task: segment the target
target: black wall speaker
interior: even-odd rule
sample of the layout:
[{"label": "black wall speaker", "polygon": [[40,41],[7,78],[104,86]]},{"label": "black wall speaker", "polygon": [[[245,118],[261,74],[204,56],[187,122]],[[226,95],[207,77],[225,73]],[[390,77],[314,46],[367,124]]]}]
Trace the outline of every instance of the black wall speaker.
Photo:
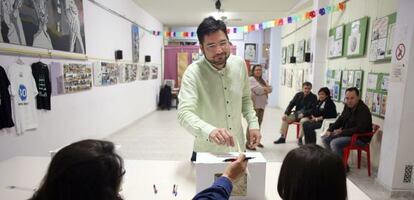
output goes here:
[{"label": "black wall speaker", "polygon": [[120,60],[123,59],[123,55],[122,50],[116,50],[115,53],[115,58],[116,60]]},{"label": "black wall speaker", "polygon": [[294,56],[290,57],[290,63],[296,63],[296,57],[292,57]]},{"label": "black wall speaker", "polygon": [[145,62],[151,62],[151,56],[150,55],[146,55],[145,58]]},{"label": "black wall speaker", "polygon": [[305,53],[305,62],[311,62],[311,53],[307,52],[309,53]]}]

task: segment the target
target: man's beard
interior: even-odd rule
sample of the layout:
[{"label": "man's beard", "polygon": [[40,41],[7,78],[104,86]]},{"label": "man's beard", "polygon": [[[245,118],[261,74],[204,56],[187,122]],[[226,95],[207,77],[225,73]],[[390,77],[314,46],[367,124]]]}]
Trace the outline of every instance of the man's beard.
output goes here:
[{"label": "man's beard", "polygon": [[[222,54],[216,55],[214,56],[212,60],[207,59],[213,66],[217,66],[226,64],[227,59],[229,58],[230,54],[228,54],[224,52]],[[225,58],[218,60],[214,59],[217,57],[221,57],[222,56]]]}]

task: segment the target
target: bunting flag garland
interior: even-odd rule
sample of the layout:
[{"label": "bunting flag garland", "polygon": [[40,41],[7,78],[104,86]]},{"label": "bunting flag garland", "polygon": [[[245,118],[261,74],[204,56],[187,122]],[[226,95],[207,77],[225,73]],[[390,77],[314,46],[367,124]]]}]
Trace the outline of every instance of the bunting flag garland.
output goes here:
[{"label": "bunting flag garland", "polygon": [[[252,24],[239,27],[228,28],[227,31],[228,34],[237,33],[250,32],[258,30],[262,30],[273,27],[278,26],[283,26],[287,24],[290,24],[313,19],[319,16],[323,16],[335,12],[343,12],[346,8],[346,2],[349,0],[345,0],[335,5],[328,6],[314,10],[308,11],[301,15],[295,15],[268,21],[257,24]],[[193,32],[163,32],[163,34],[159,31],[152,31],[152,35],[156,36],[173,37],[183,37],[181,38],[195,37],[197,33]]]}]

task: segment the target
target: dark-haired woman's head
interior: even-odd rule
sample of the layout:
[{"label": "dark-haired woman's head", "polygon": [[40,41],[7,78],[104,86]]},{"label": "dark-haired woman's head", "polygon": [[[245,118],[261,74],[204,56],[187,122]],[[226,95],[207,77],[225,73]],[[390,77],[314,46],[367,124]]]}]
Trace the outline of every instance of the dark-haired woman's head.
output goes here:
[{"label": "dark-haired woman's head", "polygon": [[251,75],[255,77],[256,78],[261,78],[262,76],[262,66],[260,64],[257,64],[253,65],[253,66],[251,70]]},{"label": "dark-haired woman's head", "polygon": [[207,60],[215,67],[219,69],[223,68],[226,63],[227,59],[230,55],[230,44],[225,23],[223,21],[214,19],[213,17],[206,17],[202,22],[197,29],[197,36],[200,44],[200,48],[204,55]]},{"label": "dark-haired woman's head", "polygon": [[346,177],[346,173],[341,160],[338,156],[327,150],[319,146],[313,144],[311,145],[304,145],[289,152],[284,160],[280,171],[277,190],[280,196],[283,200],[300,200],[304,199],[309,200],[329,200],[333,199],[338,200],[344,200],[347,198]]},{"label": "dark-haired woman's head", "polygon": [[320,101],[324,101],[325,99],[329,99],[331,98],[330,94],[330,90],[326,87],[322,87],[318,92],[318,96]]},{"label": "dark-haired woman's head", "polygon": [[58,151],[52,159],[47,172],[39,188],[35,193],[31,200],[90,200],[94,199],[105,200],[121,200],[119,193],[121,183],[125,171],[123,167],[123,159],[115,153],[114,143],[110,142],[97,140],[83,140],[69,145]]}]

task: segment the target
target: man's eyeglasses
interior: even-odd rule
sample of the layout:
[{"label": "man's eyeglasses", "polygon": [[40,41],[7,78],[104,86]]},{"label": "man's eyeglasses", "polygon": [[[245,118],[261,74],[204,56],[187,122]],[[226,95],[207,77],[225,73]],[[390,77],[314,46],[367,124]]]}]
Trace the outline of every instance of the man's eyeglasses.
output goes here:
[{"label": "man's eyeglasses", "polygon": [[227,41],[220,41],[222,42],[218,43],[207,44],[206,47],[208,50],[214,50],[218,48],[216,47],[224,48],[228,46],[229,44],[229,42]]}]

